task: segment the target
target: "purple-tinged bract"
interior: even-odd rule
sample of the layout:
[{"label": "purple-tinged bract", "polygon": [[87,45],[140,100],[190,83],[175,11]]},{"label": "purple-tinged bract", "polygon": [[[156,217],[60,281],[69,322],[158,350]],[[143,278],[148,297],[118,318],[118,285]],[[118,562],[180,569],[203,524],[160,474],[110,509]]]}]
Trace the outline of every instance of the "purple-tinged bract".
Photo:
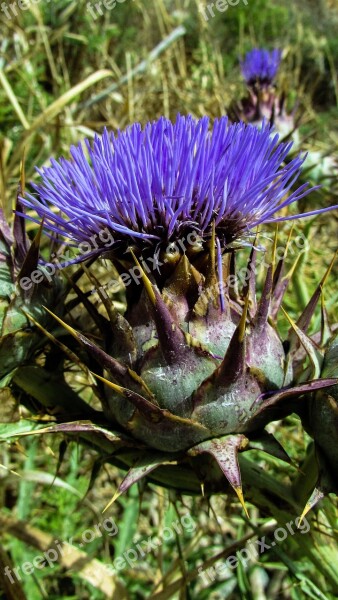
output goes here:
[{"label": "purple-tinged bract", "polygon": [[247,84],[250,85],[257,83],[269,85],[272,84],[277,74],[281,59],[281,52],[279,49],[275,49],[270,52],[265,49],[254,48],[254,49],[247,53],[243,61],[241,61],[241,66],[242,74]]}]

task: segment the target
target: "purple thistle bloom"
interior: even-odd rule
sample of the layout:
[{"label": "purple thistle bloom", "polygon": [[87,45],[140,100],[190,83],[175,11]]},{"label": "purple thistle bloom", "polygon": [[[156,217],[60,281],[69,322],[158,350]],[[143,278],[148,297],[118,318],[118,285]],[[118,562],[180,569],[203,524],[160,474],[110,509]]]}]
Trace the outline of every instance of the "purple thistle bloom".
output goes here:
[{"label": "purple thistle bloom", "polygon": [[[296,191],[289,192],[301,170],[304,157],[299,156],[284,164],[292,143],[278,143],[278,134],[272,134],[272,128],[265,124],[261,129],[241,123],[229,124],[226,116],[216,120],[210,132],[208,116],[197,120],[192,117],[178,115],[175,124],[164,117],[142,128],[140,124],[134,124],[116,135],[105,130],[102,136],[95,136],[92,146],[88,140],[70,149],[71,159],[51,159],[51,166],[37,170],[43,180],[39,185],[32,184],[37,194],[28,194],[21,200],[25,206],[36,211],[51,235],[61,234],[76,245],[107,228],[113,234],[115,243],[125,249],[129,246],[150,247],[174,241],[192,231],[198,232],[204,240],[209,240],[214,224],[217,237],[223,249],[235,240],[241,239],[259,224],[313,215],[330,209],[315,210],[303,215],[276,217],[275,213],[309,193],[308,184],[301,185]],[[40,220],[26,216],[36,222]],[[97,253],[104,252],[103,246]]]},{"label": "purple thistle bloom", "polygon": [[247,53],[243,61],[240,61],[242,74],[247,84],[252,85],[258,82],[259,84],[270,85],[275,78],[281,61],[281,50],[275,49],[270,52],[265,49],[254,48],[254,49]]}]

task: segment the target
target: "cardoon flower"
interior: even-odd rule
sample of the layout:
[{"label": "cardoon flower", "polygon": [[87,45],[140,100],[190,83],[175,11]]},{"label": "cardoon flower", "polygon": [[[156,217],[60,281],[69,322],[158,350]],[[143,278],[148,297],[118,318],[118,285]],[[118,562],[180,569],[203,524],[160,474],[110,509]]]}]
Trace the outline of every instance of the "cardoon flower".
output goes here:
[{"label": "cardoon flower", "polygon": [[281,59],[281,50],[275,49],[270,52],[266,49],[254,48],[246,54],[245,58],[240,62],[242,74],[248,86],[252,86],[258,83],[260,86],[265,85],[272,86],[278,71]]},{"label": "cardoon flower", "polygon": [[283,137],[288,136],[293,133],[296,127],[295,118],[295,109],[289,114],[286,113],[285,106],[285,96],[277,94],[274,81],[277,74],[281,59],[281,51],[277,49],[270,51],[256,48],[246,54],[244,60],[240,61],[242,74],[248,87],[248,92],[247,96],[238,101],[233,102],[229,108],[229,115],[233,121],[242,121],[259,126],[265,121],[275,126],[276,131]]},{"label": "cardoon flower", "polygon": [[[263,429],[269,422],[295,411],[303,394],[332,385],[335,379],[319,379],[319,371],[308,369],[310,362],[304,357],[303,371],[299,366],[299,343],[311,353],[311,344],[305,333],[321,292],[321,284],[294,328],[288,344],[283,344],[277,332],[276,319],[289,278],[283,271],[284,258],[268,267],[263,289],[258,300],[255,287],[256,249],[253,245],[246,272],[236,273],[234,242],[242,243],[256,226],[297,217],[277,214],[310,191],[306,184],[293,189],[304,159],[299,156],[285,163],[291,144],[278,144],[278,138],[267,124],[260,129],[244,124],[230,125],[224,116],[209,130],[209,120],[178,116],[174,125],[164,117],[142,129],[137,123],[115,136],[105,131],[102,137],[71,149],[71,159],[51,160],[52,165],[39,171],[43,181],[22,201],[28,208],[34,208],[51,236],[62,235],[75,245],[94,240],[97,245],[92,254],[106,255],[117,264],[126,290],[126,312],[120,315],[110,297],[110,289],[97,282],[97,272],[86,270],[108,318],[96,311],[94,296],[89,299],[73,280],[77,306],[83,301],[87,335],[74,329],[74,318],[67,315],[74,305],[74,297],[66,306],[65,322],[57,319],[82,347],[81,359],[101,383],[90,391],[96,393],[103,408],[88,419],[88,412],[83,412],[82,422],[64,423],[52,428],[83,435],[115,463],[129,470],[117,493],[144,477],[187,493],[210,493],[224,488],[224,476],[243,502],[240,463],[246,480],[253,486],[258,472],[245,457],[239,464],[238,453],[256,448],[288,461],[283,448]],[[104,245],[106,230],[115,239],[108,249]],[[295,361],[301,374],[298,382],[292,369]],[[64,352],[66,332],[61,346]],[[309,215],[323,212],[315,209]],[[90,330],[91,319],[96,329]]]}]

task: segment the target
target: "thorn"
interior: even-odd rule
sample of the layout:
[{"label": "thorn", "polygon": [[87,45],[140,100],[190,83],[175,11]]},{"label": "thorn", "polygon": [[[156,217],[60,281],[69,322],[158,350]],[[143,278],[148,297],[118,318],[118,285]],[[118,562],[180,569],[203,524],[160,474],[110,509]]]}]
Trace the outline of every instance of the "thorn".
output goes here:
[{"label": "thorn", "polygon": [[299,516],[299,520],[297,528],[299,529],[302,522],[305,517],[312,508],[311,504],[307,503],[306,504],[300,517]]},{"label": "thorn", "polygon": [[134,260],[140,271],[140,272],[144,286],[149,298],[150,302],[155,306],[156,306],[156,296],[154,291],[153,286],[150,280],[145,273],[134,253],[132,249],[130,248],[129,250]]},{"label": "thorn", "polygon": [[[297,337],[297,340],[301,343],[311,362],[312,368],[311,379],[320,378],[323,359],[323,353],[314,343],[298,326],[287,313],[281,305],[281,309],[291,326]],[[296,351],[298,344],[293,343],[292,351]]]},{"label": "thorn", "polygon": [[263,329],[267,321],[269,315],[271,296],[272,287],[273,283],[273,265],[271,264],[268,268],[264,285],[258,308],[255,317],[255,330],[259,332]]},{"label": "thorn", "polygon": [[143,391],[150,393],[150,401],[133,390],[112,382],[105,378],[91,371],[90,370],[91,375],[112,389],[117,393],[132,403],[140,412],[156,419],[161,418],[163,411],[158,406],[158,404],[155,398],[149,389],[140,377],[134,372],[129,367],[126,371],[126,376],[128,376],[141,386],[143,384]]},{"label": "thorn", "polygon": [[42,307],[45,310],[63,326],[73,337],[79,341],[79,336],[82,336],[76,330],[66,323],[60,318],[45,306],[43,304]]},{"label": "thorn", "polygon": [[118,488],[118,490],[115,493],[112,498],[109,502],[105,507],[102,512],[102,514],[104,514],[118,498],[122,495]]},{"label": "thorn", "polygon": [[323,288],[331,271],[336,258],[338,253],[338,249],[337,249],[326,272],[323,277],[316,289],[310,300],[304,310],[302,314],[297,321],[298,326],[302,331],[306,332],[309,326],[311,319],[313,315]]},{"label": "thorn", "polygon": [[273,247],[272,252],[272,260],[271,262],[273,270],[273,274],[275,272],[276,260],[277,245],[278,237],[278,222],[276,225],[276,229],[275,234]]},{"label": "thorn", "polygon": [[320,500],[324,498],[325,495],[324,492],[317,488],[315,488],[312,493],[304,508],[299,520],[298,527],[298,529],[300,525],[305,517],[308,513]]},{"label": "thorn", "polygon": [[217,269],[218,273],[219,295],[219,299],[220,309],[222,313],[225,312],[224,286],[223,274],[222,261],[222,254],[220,242],[217,236],[216,240],[217,252]]},{"label": "thorn", "polygon": [[101,376],[95,373],[91,372],[92,375],[107,385],[112,389],[118,394],[126,398],[127,396],[126,392],[131,392],[131,390],[127,390],[127,388],[125,388],[117,384],[112,382]]},{"label": "thorn", "polygon": [[246,296],[242,314],[240,321],[238,325],[238,338],[239,342],[243,343],[245,339],[246,325],[249,303],[249,289],[248,292]]},{"label": "thorn", "polygon": [[243,290],[244,296],[246,296],[249,292],[250,304],[252,305],[254,312],[256,309],[256,263],[257,251],[256,246],[258,237],[258,233],[257,233],[254,240],[249,259],[247,267],[247,271],[249,275],[247,283]]},{"label": "thorn", "polygon": [[250,520],[250,517],[245,504],[242,488],[238,486],[232,486],[237,495],[240,502],[247,518]]}]

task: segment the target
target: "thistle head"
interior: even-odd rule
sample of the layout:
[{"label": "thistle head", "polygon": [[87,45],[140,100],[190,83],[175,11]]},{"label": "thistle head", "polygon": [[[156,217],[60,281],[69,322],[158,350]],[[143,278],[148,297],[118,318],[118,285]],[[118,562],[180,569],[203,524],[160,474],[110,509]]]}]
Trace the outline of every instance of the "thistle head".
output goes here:
[{"label": "thistle head", "polygon": [[270,86],[273,84],[277,74],[281,60],[282,51],[278,49],[273,49],[270,53],[267,49],[254,48],[246,54],[245,58],[240,62],[242,74],[248,86]]},{"label": "thistle head", "polygon": [[[106,131],[91,144],[87,141],[71,149],[71,159],[52,159],[50,166],[39,171],[42,181],[34,186],[35,194],[28,194],[21,200],[29,209],[34,207],[50,236],[62,235],[76,247],[93,239],[93,255],[109,255],[125,269],[126,257],[138,270],[139,294],[127,294],[125,314],[121,314],[103,293],[95,274],[85,269],[108,315],[105,319],[74,281],[70,283],[100,332],[101,346],[56,316],[57,320],[82,346],[85,361],[102,385],[98,391],[103,410],[99,417],[107,423],[107,430],[114,427],[137,453],[146,451],[146,469],[132,468],[120,488],[127,489],[132,482],[171,461],[180,467],[192,459],[196,472],[189,490],[198,490],[200,481],[211,493],[218,485],[202,473],[198,456],[206,453],[215,457],[220,469],[242,499],[241,480],[236,454],[249,446],[250,435],[259,436],[267,423],[290,412],[289,399],[332,384],[320,381],[295,383],[292,365],[273,325],[289,278],[283,272],[283,259],[275,266],[275,249],[259,301],[255,289],[256,247],[252,247],[242,289],[238,291],[233,247],[235,243],[243,244],[257,226],[296,217],[277,213],[309,192],[308,184],[293,187],[305,160],[300,156],[287,160],[291,144],[279,143],[279,138],[266,123],[260,128],[240,123],[231,125],[225,116],[209,127],[209,119],[178,116],[175,123],[163,118],[144,127],[136,124],[115,135]],[[162,252],[167,257],[150,272],[147,260]],[[307,321],[316,303],[312,301],[303,320]],[[280,448],[274,446],[273,452],[281,456]],[[133,452],[128,466],[135,466]],[[107,248],[107,231],[112,238]],[[324,209],[306,213],[313,215]],[[87,253],[78,259],[89,258]]]}]

